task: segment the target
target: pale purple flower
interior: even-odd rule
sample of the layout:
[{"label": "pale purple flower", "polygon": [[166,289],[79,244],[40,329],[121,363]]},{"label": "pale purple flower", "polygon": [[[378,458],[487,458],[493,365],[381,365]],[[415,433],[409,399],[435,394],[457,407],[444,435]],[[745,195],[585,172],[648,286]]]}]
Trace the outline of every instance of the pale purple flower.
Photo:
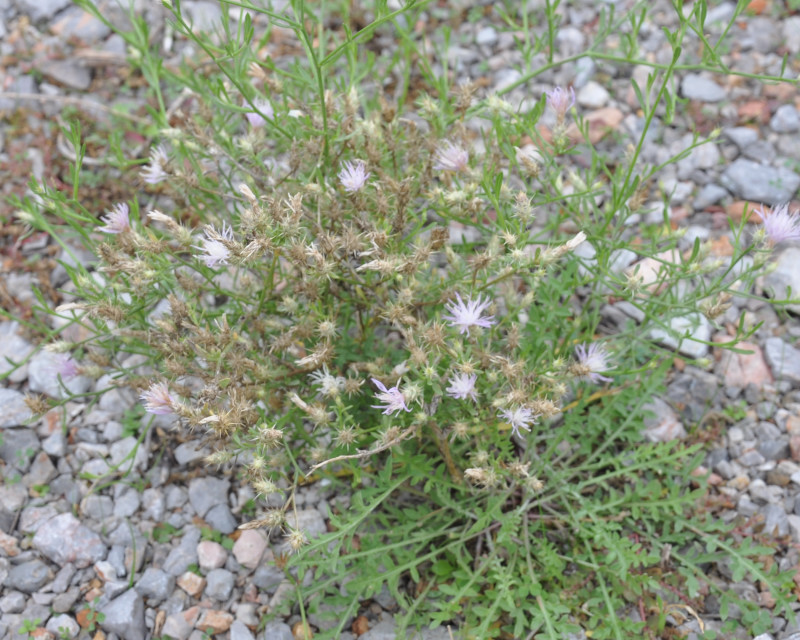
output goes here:
[{"label": "pale purple flower", "polygon": [[262,98],[258,98],[253,101],[253,104],[257,110],[246,113],[245,115],[248,122],[253,128],[259,128],[265,125],[266,123],[265,117],[270,120],[274,119],[274,108],[268,100]]},{"label": "pale purple flower", "polygon": [[119,234],[124,232],[130,230],[129,206],[125,203],[118,203],[112,207],[112,210],[105,216],[100,219],[106,225],[99,228],[99,231],[110,234]]},{"label": "pale purple flower", "polygon": [[561,87],[557,87],[546,92],[547,100],[547,104],[555,113],[559,122],[563,122],[567,112],[575,103],[575,96],[574,89],[570,88],[569,92]]},{"label": "pale purple flower", "polygon": [[475,390],[475,386],[477,379],[477,374],[457,373],[449,379],[450,386],[446,389],[446,393],[450,396],[456,399],[470,399],[477,402],[477,395]]},{"label": "pale purple flower", "polygon": [[384,404],[378,405],[373,405],[372,408],[382,409],[384,415],[391,415],[395,412],[403,410],[407,412],[411,410],[407,405],[404,396],[397,386],[387,389],[383,383],[372,377],[372,382],[378,387],[379,391],[376,395],[377,400]]},{"label": "pale purple flower", "polygon": [[579,365],[588,369],[589,373],[583,376],[583,379],[596,383],[603,381],[610,382],[611,378],[602,375],[599,373],[609,370],[609,354],[604,347],[596,343],[593,343],[587,346],[583,344],[576,347],[576,353]]},{"label": "pale purple flower", "polygon": [[460,295],[456,292],[457,302],[451,301],[445,305],[445,309],[453,315],[442,315],[443,319],[449,321],[450,326],[458,326],[461,334],[466,333],[469,337],[469,328],[472,326],[477,326],[485,328],[490,328],[494,323],[493,316],[484,316],[480,315],[492,304],[490,299],[483,300],[480,296],[475,300],[468,298],[465,304]]},{"label": "pale purple flower", "polygon": [[789,241],[800,241],[800,212],[789,212],[789,203],[784,203],[766,210],[762,207],[754,213],[761,219],[764,231],[771,242],[776,245],[782,242]]},{"label": "pale purple flower", "polygon": [[148,390],[144,392],[140,395],[140,399],[145,402],[145,411],[152,414],[159,415],[167,415],[176,413],[174,409],[178,401],[171,393],[168,386],[164,381],[159,383],[153,383]]},{"label": "pale purple flower", "polygon": [[79,372],[78,364],[69,354],[63,353],[57,355],[57,359],[55,361],[56,373],[64,380],[68,380],[77,376]]},{"label": "pale purple flower", "polygon": [[224,241],[233,242],[233,232],[231,227],[223,223],[221,233],[217,233],[212,227],[205,229],[204,233],[206,237],[201,240],[203,246],[194,246],[192,247],[201,250],[205,254],[198,257],[210,268],[214,268],[219,264],[227,264],[230,256],[230,251]]},{"label": "pale purple flower", "polygon": [[358,191],[364,187],[371,173],[366,170],[366,164],[362,161],[358,160],[354,162],[347,161],[343,163],[343,167],[338,176],[341,183],[345,190],[350,193]]},{"label": "pale purple flower", "polygon": [[435,157],[435,163],[433,167],[436,170],[440,170],[456,172],[461,172],[466,170],[468,165],[469,156],[468,152],[459,145],[445,140],[438,148]]},{"label": "pale purple flower", "polygon": [[507,421],[510,425],[512,429],[512,434],[521,437],[519,429],[530,431],[530,425],[535,424],[538,415],[533,413],[530,409],[522,407],[504,410],[499,413],[500,417]]},{"label": "pale purple flower", "polygon": [[150,163],[139,173],[147,184],[157,184],[167,179],[168,175],[163,167],[168,164],[169,158],[166,149],[162,144],[150,149]]}]

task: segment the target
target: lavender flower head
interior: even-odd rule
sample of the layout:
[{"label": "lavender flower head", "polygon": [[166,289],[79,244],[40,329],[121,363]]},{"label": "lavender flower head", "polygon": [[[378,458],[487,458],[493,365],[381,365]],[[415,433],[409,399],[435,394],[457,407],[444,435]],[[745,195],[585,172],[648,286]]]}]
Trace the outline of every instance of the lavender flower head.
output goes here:
[{"label": "lavender flower head", "polygon": [[260,128],[266,124],[266,119],[261,114],[270,120],[274,119],[274,108],[268,100],[262,98],[258,98],[253,101],[253,105],[256,107],[257,111],[252,111],[245,114],[247,120],[251,127],[256,128]]},{"label": "lavender flower head", "polygon": [[609,355],[606,348],[596,343],[593,343],[587,346],[583,344],[576,347],[576,355],[578,359],[578,366],[586,372],[580,378],[596,383],[603,381],[609,382],[613,379],[599,374],[610,369],[608,361]]},{"label": "lavender flower head", "polygon": [[168,385],[164,382],[153,383],[147,391],[143,392],[140,396],[141,400],[145,402],[145,411],[155,415],[168,415],[176,413],[174,409],[178,402],[176,398],[170,393]]},{"label": "lavender flower head", "polygon": [[364,187],[371,173],[366,170],[366,164],[359,160],[354,162],[348,161],[344,162],[341,170],[338,176],[341,183],[345,190],[350,193],[358,191]]},{"label": "lavender flower head", "polygon": [[219,264],[228,264],[228,259],[230,256],[230,252],[224,241],[233,242],[233,232],[231,227],[223,223],[221,233],[219,233],[212,227],[206,227],[204,233],[206,237],[201,240],[203,246],[192,246],[204,253],[198,257],[210,268],[214,268]]},{"label": "lavender flower head", "polygon": [[468,398],[477,402],[477,394],[475,390],[475,386],[477,379],[477,374],[473,374],[457,373],[449,379],[450,386],[446,390],[446,394],[456,399],[464,400]]},{"label": "lavender flower head", "polygon": [[761,219],[764,231],[767,237],[773,245],[788,241],[800,241],[800,212],[789,212],[789,203],[783,203],[770,209],[764,210],[763,206],[754,213]]},{"label": "lavender flower head", "polygon": [[60,376],[62,380],[68,380],[74,378],[79,374],[79,370],[77,362],[68,354],[63,353],[57,355],[55,362],[56,373]]},{"label": "lavender flower head", "polygon": [[468,166],[469,155],[467,151],[460,146],[449,141],[444,141],[438,148],[435,157],[435,163],[433,167],[435,170],[439,170],[457,172],[462,172],[466,170]]},{"label": "lavender flower head", "polygon": [[535,424],[538,416],[529,409],[522,407],[518,407],[514,409],[509,409],[501,411],[499,415],[510,424],[512,430],[512,434],[521,437],[520,428],[530,432],[530,425]]},{"label": "lavender flower head", "polygon": [[373,405],[372,408],[382,409],[383,415],[391,415],[395,412],[403,410],[407,412],[411,410],[407,405],[404,396],[397,386],[387,389],[383,383],[372,377],[372,382],[378,387],[379,391],[376,395],[377,400],[384,404],[378,405]]},{"label": "lavender flower head", "polygon": [[140,174],[146,183],[151,184],[157,184],[167,179],[168,175],[163,167],[169,163],[169,158],[166,149],[162,144],[150,149],[150,162]]},{"label": "lavender flower head", "polygon": [[568,91],[559,86],[546,92],[547,100],[547,104],[556,114],[559,124],[563,123],[567,112],[575,103],[575,96],[574,89],[570,87]]},{"label": "lavender flower head", "polygon": [[469,328],[473,326],[477,326],[485,328],[490,328],[494,323],[494,316],[484,316],[480,315],[492,304],[490,299],[483,300],[480,296],[475,300],[468,298],[465,304],[460,295],[456,292],[457,302],[451,301],[445,305],[445,309],[453,315],[442,315],[443,319],[449,321],[450,326],[458,326],[461,334],[466,333],[469,337]]},{"label": "lavender flower head", "polygon": [[110,234],[119,234],[124,232],[130,230],[129,206],[125,203],[118,203],[111,208],[113,209],[100,219],[106,225],[99,228],[99,231]]}]

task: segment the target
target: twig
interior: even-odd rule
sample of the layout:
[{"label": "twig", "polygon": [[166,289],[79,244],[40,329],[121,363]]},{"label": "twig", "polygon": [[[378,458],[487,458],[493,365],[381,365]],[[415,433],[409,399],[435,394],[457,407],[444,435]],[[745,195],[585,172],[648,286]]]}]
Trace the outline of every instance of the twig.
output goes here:
[{"label": "twig", "polygon": [[404,440],[415,432],[417,426],[411,426],[403,432],[396,438],[386,443],[369,450],[361,451],[355,454],[350,454],[338,456],[324,461],[313,466],[306,475],[310,475],[320,468],[334,462],[351,459],[363,459],[387,449]]}]

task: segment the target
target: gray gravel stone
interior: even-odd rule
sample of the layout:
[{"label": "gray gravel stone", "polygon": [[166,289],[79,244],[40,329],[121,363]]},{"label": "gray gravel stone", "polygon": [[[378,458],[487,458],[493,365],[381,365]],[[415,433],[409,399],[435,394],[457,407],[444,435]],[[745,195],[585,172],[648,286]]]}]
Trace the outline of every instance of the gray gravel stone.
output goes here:
[{"label": "gray gravel stone", "polygon": [[[8,360],[18,363],[25,359],[34,349],[33,345],[17,334],[19,327],[19,323],[15,322],[4,322],[0,324],[0,375],[1,375],[15,368]],[[11,382],[16,383],[24,381],[27,377],[28,373],[28,364],[26,363],[15,370],[7,379]]]},{"label": "gray gravel stone", "polygon": [[294,528],[299,529],[305,532],[307,538],[311,539],[319,536],[326,532],[327,528],[324,520],[319,512],[315,509],[305,509],[297,511],[296,516],[294,512],[287,513],[287,524]]},{"label": "gray gravel stone", "polygon": [[708,352],[708,345],[695,340],[709,341],[711,336],[711,325],[705,316],[698,313],[675,317],[667,321],[672,332],[667,332],[660,328],[655,328],[650,331],[650,336],[657,342],[669,348],[676,349],[682,354],[692,358],[699,358],[705,356]]},{"label": "gray gravel stone", "polygon": [[231,626],[230,631],[230,640],[255,640],[254,636],[247,626],[242,622],[236,619]]},{"label": "gray gravel stone", "polygon": [[[798,266],[800,262],[800,247],[788,247],[775,256],[774,263],[774,269],[764,277],[764,288],[778,299],[785,299],[790,287],[792,298],[800,298],[800,270]],[[800,313],[800,303],[787,304],[787,308],[796,313]]]},{"label": "gray gravel stone", "polygon": [[1,598],[0,599],[0,612],[5,613],[19,613],[23,611],[25,607],[26,599],[22,593],[18,591],[12,591]]},{"label": "gray gravel stone", "polygon": [[205,591],[205,595],[220,601],[226,601],[231,594],[234,584],[234,575],[230,572],[224,569],[213,569],[206,575],[207,585]]},{"label": "gray gravel stone", "polygon": [[284,580],[284,573],[271,563],[259,566],[255,571],[252,581],[256,586],[265,591],[270,591]]},{"label": "gray gravel stone", "polygon": [[51,575],[48,566],[40,560],[33,560],[17,565],[11,568],[5,582],[5,586],[27,593],[32,593],[36,591],[50,579]]},{"label": "gray gravel stone", "polygon": [[695,210],[696,211],[702,210],[711,205],[715,204],[725,198],[728,194],[727,190],[713,183],[709,183],[703,187],[695,197],[692,203]]},{"label": "gray gravel stone", "polygon": [[32,458],[39,449],[40,445],[39,441],[34,432],[28,429],[6,429],[2,431],[0,442],[0,458],[10,465],[21,471],[27,471],[30,465]]},{"label": "gray gravel stone", "polygon": [[493,46],[497,43],[498,39],[497,31],[491,26],[480,28],[476,35],[476,43],[481,46]]},{"label": "gray gravel stone", "polygon": [[81,501],[81,508],[83,513],[93,519],[101,521],[109,517],[113,514],[113,502],[109,496],[91,494]]},{"label": "gray gravel stone", "polygon": [[800,383],[800,351],[788,344],[778,337],[771,337],[764,341],[764,352],[765,358],[772,370],[774,377],[779,380],[784,379],[788,380],[796,384]]},{"label": "gray gravel stone", "polygon": [[193,478],[189,485],[189,499],[197,514],[203,517],[207,514],[212,507],[222,504],[227,504],[230,485],[230,481],[209,477]]},{"label": "gray gravel stone", "polygon": [[83,525],[71,513],[64,513],[48,520],[39,527],[33,539],[33,546],[56,564],[63,565],[69,562],[73,563],[79,568],[84,568],[97,561],[105,558],[107,551],[106,547],[98,535]]},{"label": "gray gravel stone", "polygon": [[142,576],[137,582],[134,588],[143,596],[155,602],[150,602],[151,605],[167,599],[172,592],[175,586],[175,577],[157,568],[148,567]]},{"label": "gray gravel stone", "polygon": [[165,513],[165,500],[163,494],[160,490],[151,488],[144,491],[142,497],[143,517],[159,522],[163,520]]},{"label": "gray gravel stone", "polygon": [[295,640],[290,627],[285,623],[277,621],[270,621],[264,628],[261,638],[264,640]]},{"label": "gray gravel stone", "polygon": [[774,504],[768,504],[763,508],[762,513],[764,516],[764,532],[768,534],[774,534],[779,537],[788,535],[790,531],[788,518],[786,512],[780,505]]},{"label": "gray gravel stone", "polygon": [[124,485],[116,485],[122,488],[119,492],[114,501],[114,516],[122,518],[130,517],[139,509],[140,503],[140,498],[138,492],[131,487]]},{"label": "gray gravel stone", "polygon": [[759,136],[758,131],[749,127],[736,127],[732,128],[727,128],[723,130],[723,135],[736,144],[739,149],[742,150],[748,147],[757,141]]},{"label": "gray gravel stone", "polygon": [[163,570],[177,577],[186,571],[191,564],[196,564],[198,560],[197,552],[196,548],[200,538],[200,531],[193,527],[187,527],[188,530],[181,540],[178,546],[171,550],[163,565]]},{"label": "gray gravel stone", "polygon": [[28,16],[34,21],[50,19],[56,14],[67,7],[71,4],[71,0],[15,0],[20,11]]},{"label": "gray gravel stone", "polygon": [[67,379],[61,379],[65,390],[59,382],[57,371],[61,354],[52,353],[47,351],[41,351],[32,357],[29,363],[28,379],[31,391],[39,392],[54,398],[61,399],[67,398],[71,394],[80,394],[86,392],[90,387],[91,382],[89,378],[80,375]]},{"label": "gray gravel stone", "polygon": [[62,431],[58,430],[42,441],[42,449],[49,455],[56,457],[61,457],[67,452],[67,444],[66,437]]},{"label": "gray gravel stone", "polygon": [[180,466],[184,466],[194,462],[202,460],[211,453],[207,447],[203,447],[199,442],[194,441],[182,443],[175,448],[174,455],[176,460]]},{"label": "gray gravel stone", "polygon": [[792,199],[800,186],[800,175],[784,167],[773,167],[742,158],[737,158],[725,171],[721,177],[721,184],[737,196],[752,201],[774,205],[788,201]]},{"label": "gray gravel stone", "polygon": [[87,43],[94,43],[102,40],[110,34],[111,30],[105,23],[77,7],[73,6],[68,8],[51,23],[50,30],[64,40],[75,38]]},{"label": "gray gravel stone", "polygon": [[780,133],[787,133],[797,131],[800,127],[800,117],[795,106],[790,104],[779,106],[771,120],[770,125],[773,130]]},{"label": "gray gravel stone", "polygon": [[228,506],[224,504],[220,504],[211,508],[206,515],[204,519],[214,530],[219,531],[224,534],[230,534],[236,529],[238,523],[232,514]]},{"label": "gray gravel stone", "polygon": [[693,100],[697,100],[705,102],[718,102],[727,98],[727,94],[724,88],[719,85],[710,78],[696,74],[687,74],[683,79],[681,83],[681,92],[684,97]]},{"label": "gray gravel stone", "polygon": [[359,640],[396,640],[396,634],[395,630],[396,624],[392,618],[383,620],[369,630],[364,635],[359,636]]},{"label": "gray gravel stone", "polygon": [[47,630],[54,634],[55,637],[60,638],[65,634],[69,638],[76,638],[80,632],[80,627],[77,622],[72,616],[64,614],[51,617],[48,621],[46,627]]},{"label": "gray gravel stone", "polygon": [[100,612],[106,617],[99,625],[105,630],[118,635],[126,640],[145,640],[147,629],[145,625],[144,606],[142,597],[135,589],[131,589],[99,608]]},{"label": "gray gravel stone", "polygon": [[146,448],[138,444],[136,436],[129,436],[110,445],[110,454],[113,465],[122,464],[122,468],[127,469],[132,466],[140,469],[144,469],[147,463],[148,455]]}]

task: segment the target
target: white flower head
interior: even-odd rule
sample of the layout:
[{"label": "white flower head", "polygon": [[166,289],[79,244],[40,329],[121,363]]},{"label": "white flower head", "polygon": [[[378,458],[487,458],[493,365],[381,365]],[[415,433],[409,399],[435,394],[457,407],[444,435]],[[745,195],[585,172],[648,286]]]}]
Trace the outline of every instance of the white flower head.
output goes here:
[{"label": "white flower head", "polygon": [[522,407],[518,407],[511,410],[504,410],[500,412],[500,416],[508,422],[512,429],[512,434],[521,437],[519,429],[524,429],[530,432],[530,425],[535,424],[538,416],[529,409]]},{"label": "white flower head", "polygon": [[169,158],[166,149],[162,144],[150,149],[150,163],[142,170],[140,174],[146,183],[151,184],[157,184],[167,179],[168,175],[164,168],[169,163]]},{"label": "white flower head", "polygon": [[435,170],[439,170],[457,172],[464,172],[468,167],[469,153],[459,145],[445,140],[438,148],[435,157],[435,163],[433,167]]},{"label": "white flower head", "polygon": [[219,233],[212,227],[207,227],[204,231],[205,237],[201,241],[203,246],[192,246],[204,253],[198,257],[206,264],[207,267],[214,268],[219,264],[228,264],[228,259],[230,256],[230,251],[224,242],[233,242],[233,232],[231,227],[223,222],[221,233]]},{"label": "white flower head", "polygon": [[442,315],[443,319],[447,320],[451,326],[458,326],[461,334],[466,333],[469,337],[469,328],[473,326],[477,326],[485,328],[490,328],[494,323],[494,316],[482,316],[483,312],[492,304],[490,299],[483,300],[481,296],[474,300],[469,297],[465,303],[461,298],[460,294],[456,293],[457,302],[451,301],[445,305],[445,309],[452,315]]},{"label": "white flower head", "polygon": [[793,242],[800,241],[800,212],[789,212],[789,203],[783,203],[772,208],[765,210],[763,206],[754,212],[762,221],[764,232],[772,244],[776,245],[786,241]]},{"label": "white flower head", "polygon": [[456,399],[470,399],[477,402],[477,393],[475,389],[475,385],[477,380],[477,374],[456,373],[447,381],[451,384],[446,390],[446,394]]},{"label": "white flower head", "polygon": [[576,347],[576,353],[579,365],[588,371],[582,378],[595,383],[602,381],[610,382],[612,379],[599,373],[609,370],[609,355],[605,347],[595,343],[593,343],[587,346],[583,344]]},{"label": "white flower head", "polygon": [[358,191],[365,186],[371,173],[366,170],[366,164],[362,161],[358,160],[354,162],[347,161],[343,163],[342,168],[338,176],[341,183],[345,190],[350,193]]},{"label": "white flower head", "polygon": [[265,117],[270,120],[274,120],[274,109],[272,105],[268,100],[261,98],[257,98],[252,102],[256,109],[256,111],[250,111],[245,114],[247,120],[251,127],[256,128],[263,127],[266,123]]},{"label": "white flower head", "polygon": [[383,415],[391,415],[396,412],[403,411],[409,412],[411,409],[407,406],[405,398],[403,394],[397,386],[387,389],[383,383],[373,377],[372,381],[379,390],[376,394],[377,400],[383,404],[379,405],[373,405],[372,408],[382,409]]},{"label": "white flower head", "polygon": [[119,234],[124,232],[130,230],[129,206],[125,203],[117,203],[112,208],[110,212],[100,220],[105,223],[105,226],[98,228],[99,231],[110,234]]},{"label": "white flower head", "polygon": [[341,376],[335,376],[330,373],[326,365],[323,365],[322,369],[312,372],[309,376],[313,384],[319,385],[322,396],[334,397],[344,390],[346,379]]},{"label": "white flower head", "polygon": [[168,386],[164,381],[159,383],[153,383],[148,390],[142,393],[140,397],[145,403],[145,411],[152,414],[159,415],[167,415],[176,413],[174,409],[178,401],[171,393]]}]

